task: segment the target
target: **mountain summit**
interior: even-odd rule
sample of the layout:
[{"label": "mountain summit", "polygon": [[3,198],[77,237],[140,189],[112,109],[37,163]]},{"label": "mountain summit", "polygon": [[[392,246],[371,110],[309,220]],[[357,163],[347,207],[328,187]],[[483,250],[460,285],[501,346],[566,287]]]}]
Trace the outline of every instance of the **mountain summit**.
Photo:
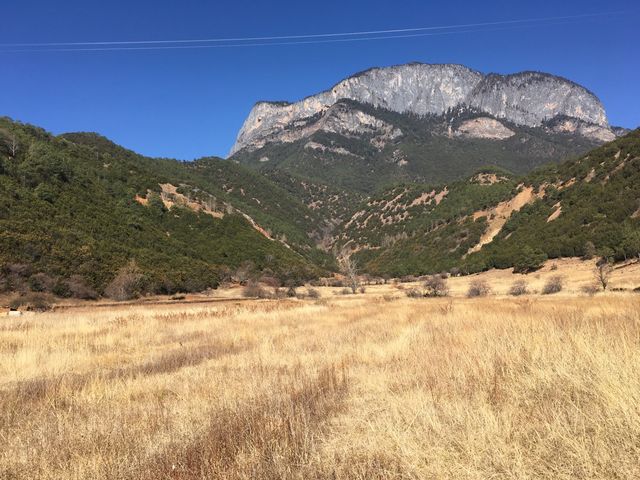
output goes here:
[{"label": "mountain summit", "polygon": [[597,97],[585,88],[564,78],[540,72],[524,72],[506,75],[481,73],[461,65],[412,63],[404,65],[371,69],[349,77],[327,90],[294,103],[282,102],[257,102],[242,127],[231,151],[232,155],[244,149],[253,151],[271,143],[289,143],[309,136],[318,130],[328,130],[319,122],[328,112],[332,117],[328,131],[362,129],[378,129],[381,125],[373,125],[370,117],[360,114],[343,116],[331,108],[345,99],[395,113],[415,115],[421,117],[444,115],[453,110],[465,109],[475,112],[480,120],[448,133],[485,138],[502,139],[510,136],[508,127],[502,125],[502,121],[525,127],[540,127],[546,123],[558,120],[553,126],[555,131],[577,133],[600,142],[613,140],[616,136],[610,127],[603,106]]}]

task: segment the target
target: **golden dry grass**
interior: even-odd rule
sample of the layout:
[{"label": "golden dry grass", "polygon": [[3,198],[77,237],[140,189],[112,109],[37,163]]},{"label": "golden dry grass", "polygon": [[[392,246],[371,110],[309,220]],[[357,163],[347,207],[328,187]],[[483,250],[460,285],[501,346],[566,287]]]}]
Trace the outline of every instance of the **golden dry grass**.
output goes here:
[{"label": "golden dry grass", "polygon": [[372,289],[366,296],[326,296],[318,302],[290,300],[227,303],[210,306],[128,306],[106,311],[89,309],[0,319],[0,479],[335,479],[640,478],[640,295],[614,294],[575,298],[564,296],[547,297],[463,299],[384,299]]}]

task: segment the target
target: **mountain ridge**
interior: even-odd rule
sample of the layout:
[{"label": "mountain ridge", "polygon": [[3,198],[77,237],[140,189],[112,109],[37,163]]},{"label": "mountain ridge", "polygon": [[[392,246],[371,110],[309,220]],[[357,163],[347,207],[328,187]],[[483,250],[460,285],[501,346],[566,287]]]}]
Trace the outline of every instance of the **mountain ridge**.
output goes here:
[{"label": "mountain ridge", "polygon": [[503,75],[494,73],[484,74],[460,64],[436,64],[412,63],[387,67],[375,67],[347,77],[328,89],[294,102],[281,101],[277,102],[260,101],[255,104],[240,130],[235,143],[231,150],[231,156],[244,149],[260,148],[273,139],[264,140],[271,135],[277,139],[278,134],[325,110],[342,99],[349,99],[401,113],[412,113],[422,116],[431,114],[442,115],[449,109],[462,106],[474,107],[499,119],[504,119],[520,125],[537,126],[559,115],[565,115],[600,127],[608,132],[609,140],[615,138],[600,100],[588,89],[568,79],[547,73],[527,71]]}]

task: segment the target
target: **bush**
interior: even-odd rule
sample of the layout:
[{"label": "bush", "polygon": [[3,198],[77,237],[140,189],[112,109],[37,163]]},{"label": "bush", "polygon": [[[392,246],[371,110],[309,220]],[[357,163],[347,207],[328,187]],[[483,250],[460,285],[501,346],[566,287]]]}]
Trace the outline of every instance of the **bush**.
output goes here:
[{"label": "bush", "polygon": [[512,285],[509,290],[509,295],[515,296],[519,296],[528,294],[528,286],[526,281],[524,280],[516,280]]},{"label": "bush", "polygon": [[366,288],[364,286],[360,286],[359,291],[362,294],[366,293]]},{"label": "bush", "polygon": [[308,298],[315,299],[317,299],[321,297],[321,296],[320,292],[316,289],[312,288],[308,288],[306,293]]},{"label": "bush", "polygon": [[283,286],[281,282],[278,278],[270,276],[262,276],[259,281],[263,284],[269,287],[276,288]]},{"label": "bush", "polygon": [[342,295],[349,295],[353,293],[351,289],[347,288],[344,288],[338,292]]},{"label": "bush", "polygon": [[58,279],[53,286],[51,291],[56,296],[64,298],[68,298],[72,296],[71,291],[67,282],[61,279]]},{"label": "bush", "polygon": [[485,280],[477,279],[470,282],[469,288],[467,292],[467,297],[471,298],[478,297],[488,296],[491,292],[491,288]]},{"label": "bush", "polygon": [[133,260],[120,269],[115,277],[105,289],[105,294],[112,299],[119,301],[129,300],[140,296],[142,292],[142,282],[144,277],[140,269],[134,260]]},{"label": "bush", "polygon": [[443,297],[449,295],[449,289],[447,279],[442,275],[432,275],[427,278],[424,284],[424,296],[431,297]]},{"label": "bush", "polygon": [[55,283],[53,279],[48,275],[44,273],[40,272],[33,275],[29,278],[29,285],[31,289],[35,292],[51,292],[53,288]]},{"label": "bush", "polygon": [[87,285],[86,280],[80,275],[72,275],[67,281],[66,283],[71,294],[74,298],[89,300],[97,299],[99,295],[94,289]]},{"label": "bush", "polygon": [[13,299],[8,306],[14,310],[21,308],[31,311],[36,311],[41,312],[49,310],[53,307],[53,298],[51,295],[42,293],[29,293]]},{"label": "bush", "polygon": [[562,291],[564,284],[564,279],[560,276],[557,275],[550,278],[544,286],[541,294],[549,295],[547,294],[554,294]]},{"label": "bush", "polygon": [[246,285],[242,291],[242,296],[248,298],[271,298],[268,292],[255,281],[248,281]]}]

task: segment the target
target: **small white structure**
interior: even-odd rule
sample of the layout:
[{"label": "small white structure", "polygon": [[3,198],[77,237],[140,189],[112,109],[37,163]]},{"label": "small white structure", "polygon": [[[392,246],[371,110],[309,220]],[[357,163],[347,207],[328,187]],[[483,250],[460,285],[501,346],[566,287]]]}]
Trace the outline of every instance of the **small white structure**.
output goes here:
[{"label": "small white structure", "polygon": [[11,310],[6,314],[10,317],[15,317],[22,316],[22,312],[17,310]]}]

